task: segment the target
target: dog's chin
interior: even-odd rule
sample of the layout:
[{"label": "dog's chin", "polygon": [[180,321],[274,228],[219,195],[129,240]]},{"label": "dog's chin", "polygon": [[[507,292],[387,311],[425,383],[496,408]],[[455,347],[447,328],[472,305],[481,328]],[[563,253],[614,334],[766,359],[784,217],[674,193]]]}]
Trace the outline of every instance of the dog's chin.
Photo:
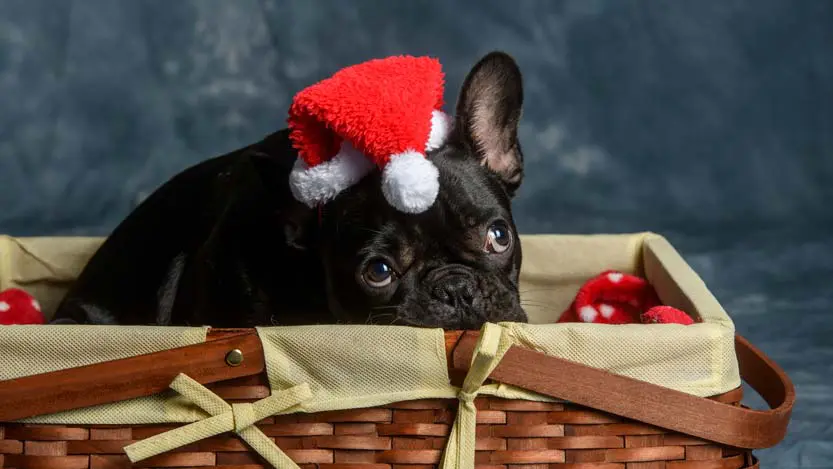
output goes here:
[{"label": "dog's chin", "polygon": [[460,310],[438,302],[431,302],[420,307],[414,306],[405,306],[397,308],[399,311],[393,319],[383,323],[415,327],[434,328],[440,328],[448,330],[479,330],[486,322],[527,322],[526,315],[519,306],[510,310],[491,314],[470,310]]},{"label": "dog's chin", "polygon": [[477,298],[470,307],[455,307],[439,301],[434,300],[423,294],[414,294],[409,296],[401,305],[384,307],[377,309],[377,314],[371,314],[367,324],[396,325],[429,328],[440,328],[448,330],[479,330],[487,322],[495,323],[502,322],[527,322],[528,318],[515,295],[508,296],[504,300],[490,305],[484,298]]}]

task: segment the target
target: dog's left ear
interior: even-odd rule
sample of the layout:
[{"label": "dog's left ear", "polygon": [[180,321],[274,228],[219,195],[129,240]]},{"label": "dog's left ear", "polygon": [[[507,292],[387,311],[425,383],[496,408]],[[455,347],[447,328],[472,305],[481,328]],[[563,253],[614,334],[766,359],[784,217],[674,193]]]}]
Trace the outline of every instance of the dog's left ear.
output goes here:
[{"label": "dog's left ear", "polygon": [[468,151],[480,158],[481,162],[500,177],[510,195],[514,195],[523,180],[523,158],[517,135],[523,100],[522,77],[516,62],[504,52],[492,52],[481,59],[471,70],[465,80],[460,92],[456,110],[455,137],[466,146]]},{"label": "dog's left ear", "polygon": [[286,243],[288,247],[298,250],[306,250],[314,243],[315,231],[315,219],[316,211],[293,199],[288,205],[280,214],[282,224]]}]

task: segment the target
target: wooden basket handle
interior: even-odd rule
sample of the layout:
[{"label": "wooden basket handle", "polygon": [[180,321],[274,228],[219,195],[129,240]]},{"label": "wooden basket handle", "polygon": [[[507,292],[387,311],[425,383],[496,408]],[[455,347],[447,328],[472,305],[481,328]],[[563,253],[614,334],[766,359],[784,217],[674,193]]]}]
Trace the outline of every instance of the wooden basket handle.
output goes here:
[{"label": "wooden basket handle", "polygon": [[[265,371],[265,362],[261,343],[255,329],[211,331],[206,342],[123,359],[24,377],[0,382],[0,423],[36,416],[152,395],[169,389],[170,384],[178,374],[183,373],[203,384],[259,374]],[[238,350],[243,359],[239,364],[233,365],[227,362],[228,353]]]},{"label": "wooden basket handle", "polygon": [[[492,380],[658,427],[730,446],[745,449],[759,449],[774,446],[784,438],[795,399],[794,386],[783,370],[763,353],[741,336],[736,336],[736,350],[742,379],[761,395],[772,409],[766,410],[755,410],[723,403],[712,399],[702,398],[515,346],[511,347],[490,376]],[[478,333],[467,333],[459,342],[452,355],[455,368],[468,368]]]}]

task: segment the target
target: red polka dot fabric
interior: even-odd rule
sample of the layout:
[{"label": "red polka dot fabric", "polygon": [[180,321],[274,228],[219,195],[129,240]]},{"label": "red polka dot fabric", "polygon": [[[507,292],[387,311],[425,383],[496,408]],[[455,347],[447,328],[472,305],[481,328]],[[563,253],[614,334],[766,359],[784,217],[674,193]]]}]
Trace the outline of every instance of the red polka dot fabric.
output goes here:
[{"label": "red polka dot fabric", "polygon": [[12,288],[0,292],[0,325],[13,325],[44,324],[45,320],[39,304],[36,299],[21,289]]},{"label": "red polka dot fabric", "polygon": [[676,308],[662,305],[653,287],[641,277],[610,270],[588,280],[579,290],[569,308],[563,313],[558,322],[581,322],[599,324],[669,323],[687,325],[695,323],[688,314]]}]

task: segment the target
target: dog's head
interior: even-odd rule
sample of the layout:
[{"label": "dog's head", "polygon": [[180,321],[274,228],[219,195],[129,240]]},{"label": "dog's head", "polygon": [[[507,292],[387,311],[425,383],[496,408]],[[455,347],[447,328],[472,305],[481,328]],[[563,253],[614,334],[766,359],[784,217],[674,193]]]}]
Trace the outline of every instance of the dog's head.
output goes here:
[{"label": "dog's head", "polygon": [[324,207],[314,241],[320,250],[326,275],[329,306],[339,321],[349,323],[397,324],[455,329],[477,329],[485,322],[511,321],[526,322],[526,316],[519,303],[518,280],[522,256],[518,235],[513,221],[510,203],[523,178],[523,158],[517,135],[523,98],[521,74],[515,62],[506,54],[495,52],[483,57],[467,75],[459,95],[453,129],[446,145],[427,155],[439,170],[440,189],[436,202],[428,211],[415,215],[399,212],[390,206],[382,195],[379,172],[371,174]]}]

